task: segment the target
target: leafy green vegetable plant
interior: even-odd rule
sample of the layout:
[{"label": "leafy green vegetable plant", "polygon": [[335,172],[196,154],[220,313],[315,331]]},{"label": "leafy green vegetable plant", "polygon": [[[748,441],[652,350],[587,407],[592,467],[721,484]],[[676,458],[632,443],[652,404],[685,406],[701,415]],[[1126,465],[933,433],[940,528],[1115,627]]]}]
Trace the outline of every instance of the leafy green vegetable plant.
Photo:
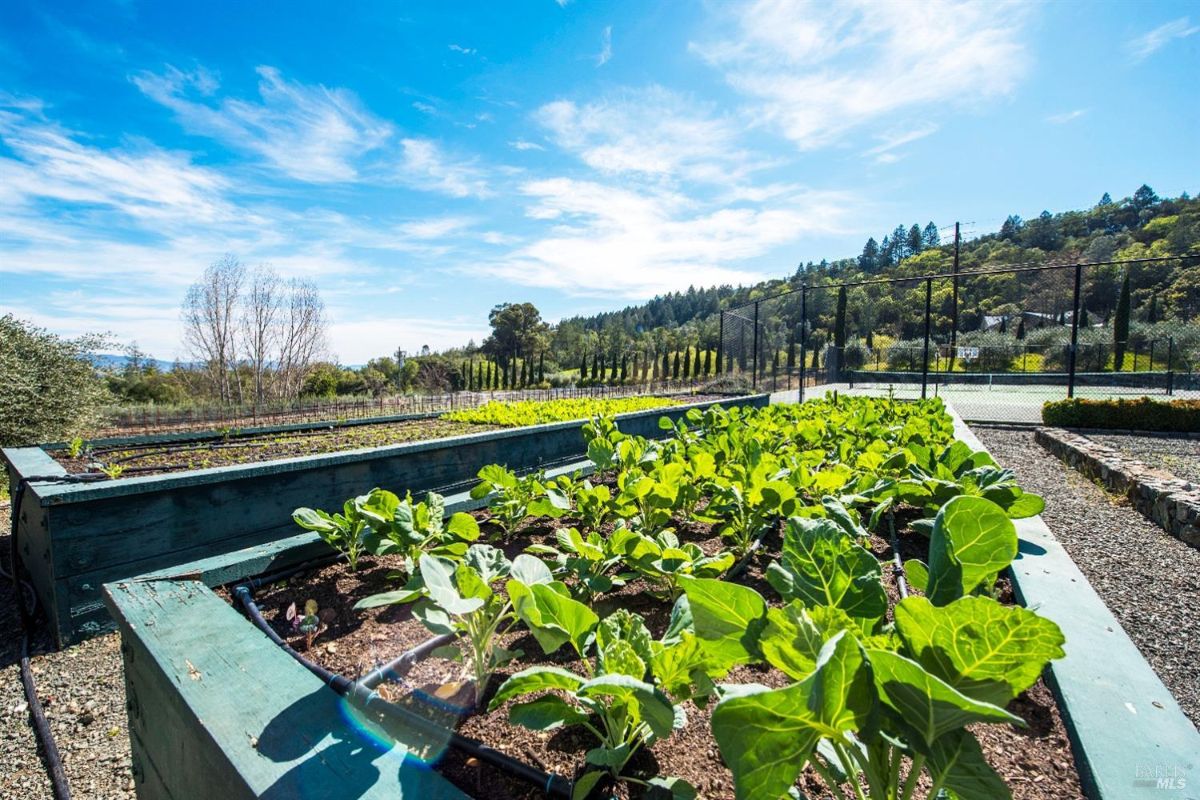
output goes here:
[{"label": "leafy green vegetable plant", "polygon": [[[514,674],[500,688],[490,704],[492,711],[512,699],[538,694],[534,699],[515,704],[509,710],[510,722],[542,732],[569,725],[579,725],[590,731],[600,743],[585,755],[586,762],[594,768],[575,782],[574,797],[583,800],[607,773],[615,778],[656,786],[679,798],[694,797],[696,791],[681,779],[657,777],[647,782],[620,774],[634,753],[686,725],[686,716],[680,702],[696,694],[706,696],[710,687],[705,670],[708,664],[694,638],[683,624],[675,625],[662,641],[653,641],[641,618],[622,609],[601,621],[574,602],[556,593],[551,586],[537,585],[539,616],[526,620],[549,654],[569,640],[583,659],[584,676],[555,666],[535,666]],[[577,607],[568,612],[562,609],[573,604]]]},{"label": "leafy green vegetable plant", "polygon": [[627,547],[635,535],[621,524],[609,536],[602,536],[593,530],[585,537],[577,528],[559,529],[555,532],[557,547],[543,544],[530,545],[526,552],[553,559],[555,576],[564,580],[571,579],[576,593],[586,602],[598,595],[624,585],[635,574],[627,571],[622,571],[625,561]]},{"label": "leafy green vegetable plant", "polygon": [[681,591],[680,580],[685,577],[713,577],[721,575],[736,562],[733,552],[724,551],[708,556],[695,542],[680,543],[675,533],[664,531],[654,536],[635,532],[624,546],[626,563],[650,582],[658,586],[666,598],[672,601],[677,599]]},{"label": "leafy green vegetable plant", "polygon": [[491,518],[504,534],[510,534],[522,521],[531,516],[559,518],[570,510],[569,502],[559,489],[546,487],[540,474],[534,473],[519,477],[512,471],[500,465],[493,464],[483,467],[478,474],[480,481],[471,491],[470,496],[475,499],[481,499],[493,495],[488,505]]},{"label": "leafy green vegetable plant", "polygon": [[[469,661],[477,703],[481,702],[492,674],[497,669],[520,655],[520,651],[509,651],[498,644],[498,636],[518,621],[511,599],[494,590],[492,583],[508,578],[510,584],[520,580],[527,585],[549,582],[552,577],[543,563],[533,556],[519,555],[511,562],[497,549],[488,545],[470,545],[462,562],[453,563],[428,554],[420,556],[418,572],[404,589],[372,596],[360,601],[355,607],[361,609],[414,601],[413,613],[432,633],[459,635]],[[452,650],[450,656],[461,655],[461,651]]]},{"label": "leafy green vegetable plant", "polygon": [[984,758],[978,742],[966,726],[978,723],[1020,723],[1004,706],[1035,682],[1048,662],[1063,655],[1063,637],[1056,624],[1026,609],[1002,605],[990,597],[967,596],[938,607],[922,597],[909,597],[895,606],[895,634],[870,635],[839,608],[796,600],[781,608],[770,608],[752,589],[712,580],[686,579],[684,584],[699,641],[714,660],[723,665],[768,662],[796,681],[781,690],[754,685],[719,686],[720,700],[712,714],[712,728],[723,758],[733,771],[737,798],[772,798],[786,796],[805,766],[812,766],[832,793],[841,797],[845,786],[860,800],[909,800],[915,796],[920,774],[928,773],[931,786],[924,796],[933,800],[943,788],[961,800],[990,800],[1012,796]]},{"label": "leafy green vegetable plant", "polygon": [[942,507],[934,519],[931,534],[928,565],[914,558],[904,563],[905,574],[911,584],[926,595],[933,604],[940,606],[967,595],[990,593],[1000,572],[1009,566],[1017,555],[1018,541],[1014,524],[1001,507],[982,497],[961,495],[953,498]]},{"label": "leafy green vegetable plant", "polygon": [[458,511],[445,520],[445,501],[441,495],[431,492],[420,502],[414,503],[410,492],[403,500],[389,491],[376,489],[366,496],[356,500],[356,511],[370,526],[363,534],[363,545],[367,551],[379,556],[397,554],[403,557],[405,574],[412,574],[421,555],[425,553],[453,561],[461,560],[471,543],[480,537],[479,525],[470,514]]}]

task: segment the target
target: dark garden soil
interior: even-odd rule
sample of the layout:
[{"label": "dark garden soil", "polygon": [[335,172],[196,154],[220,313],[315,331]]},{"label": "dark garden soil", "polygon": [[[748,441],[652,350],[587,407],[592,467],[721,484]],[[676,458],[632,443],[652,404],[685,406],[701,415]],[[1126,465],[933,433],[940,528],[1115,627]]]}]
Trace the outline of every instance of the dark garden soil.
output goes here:
[{"label": "dark garden soil", "polygon": [[[266,620],[299,651],[306,652],[305,635],[293,632],[285,617],[289,604],[316,600],[323,626],[305,655],[331,670],[350,677],[363,674],[432,636],[403,605],[356,612],[352,607],[359,599],[398,586],[387,574],[398,565],[393,560],[364,558],[354,574],[341,561],[259,590],[255,597]],[[490,713],[472,711],[474,692],[461,664],[432,656],[416,664],[401,683],[383,685],[381,695],[434,718],[520,761],[569,778],[583,773],[583,754],[597,743],[591,734],[577,727],[539,733],[508,723],[507,704]],[[993,767],[1002,775],[1017,800],[1083,800],[1070,744],[1055,699],[1042,680],[1009,704],[1009,710],[1026,720],[1028,727],[981,725],[972,727]],[[688,725],[633,757],[624,773],[643,780],[657,775],[681,777],[696,787],[703,798],[733,798],[733,777],[721,759],[709,722],[711,707],[702,709],[685,703]],[[438,760],[438,770],[467,793],[481,800],[533,799],[545,797],[540,789],[452,749],[429,755]],[[653,588],[640,579],[597,600],[593,605],[600,616],[622,607],[642,615],[653,636],[660,636],[667,627],[671,603],[652,596]],[[535,664],[551,664],[581,671],[568,646],[547,658],[529,632],[517,630],[502,635],[502,647],[522,650],[524,655],[497,672],[483,694],[483,707],[507,676]],[[734,581],[757,589],[767,598],[777,597],[764,578],[766,565],[779,553],[780,533],[773,529]],[[735,668],[722,683],[760,683],[775,688],[787,685],[790,679],[772,667],[755,665]],[[553,539],[553,527],[541,524],[522,527],[504,548],[511,557],[530,544]],[[888,539],[873,536],[870,547],[884,565],[884,584],[894,603],[900,590],[891,568],[892,549]],[[680,540],[695,542],[710,554],[721,547],[710,526],[693,523],[678,525]],[[926,556],[928,539],[904,527],[897,537],[903,559]],[[830,797],[808,769],[798,783],[811,799]],[[614,798],[640,797],[639,786],[625,782],[609,788]],[[1012,602],[1011,586],[1004,577],[998,587],[1001,601]],[[897,515],[898,527],[914,516]]]},{"label": "dark garden soil", "polygon": [[98,472],[101,466],[119,466],[123,468],[122,477],[126,477],[252,463],[450,437],[494,430],[499,426],[449,421],[438,417],[397,422],[320,428],[310,430],[239,437],[233,433],[228,438],[187,443],[163,444],[102,448],[72,459],[65,450],[50,451],[52,456],[71,473]]}]

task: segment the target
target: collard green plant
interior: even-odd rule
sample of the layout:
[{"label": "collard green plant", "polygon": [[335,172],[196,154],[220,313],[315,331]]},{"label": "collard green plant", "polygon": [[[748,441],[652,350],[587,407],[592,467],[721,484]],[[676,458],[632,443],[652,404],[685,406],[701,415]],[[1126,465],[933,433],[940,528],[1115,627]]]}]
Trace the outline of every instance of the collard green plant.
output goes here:
[{"label": "collard green plant", "polygon": [[556,577],[563,580],[570,579],[575,592],[582,599],[589,601],[597,595],[624,585],[635,574],[623,570],[627,548],[635,534],[621,524],[609,536],[602,536],[593,530],[585,536],[575,528],[556,530],[555,537],[558,547],[542,544],[531,545],[526,552],[553,559],[553,570]]},{"label": "collard green plant", "polygon": [[368,524],[359,512],[356,499],[345,500],[342,512],[331,514],[322,510],[303,507],[296,509],[291,517],[302,528],[315,532],[331,547],[346,557],[351,572],[356,570],[360,556],[364,549],[363,534]]},{"label": "collard green plant", "polygon": [[925,594],[935,605],[944,605],[965,595],[990,593],[1000,572],[1009,566],[1017,555],[1018,541],[1014,524],[1001,507],[983,497],[957,496],[946,503],[934,519],[930,536],[929,565],[915,559],[904,562],[905,573],[910,583]]},{"label": "collard green plant", "polygon": [[672,628],[661,642],[653,640],[640,616],[621,609],[601,621],[583,607],[543,583],[529,594],[539,613],[525,620],[549,654],[568,641],[580,656],[586,673],[582,675],[554,666],[535,666],[514,674],[500,688],[490,704],[492,711],[513,698],[539,695],[509,708],[509,721],[541,732],[571,725],[585,726],[600,742],[584,756],[593,769],[575,781],[574,797],[583,800],[605,775],[652,785],[680,798],[695,797],[695,790],[681,779],[657,777],[646,783],[620,773],[638,750],[686,725],[687,718],[680,704],[689,697],[707,697],[711,689],[706,670],[709,665],[681,614],[674,615]]},{"label": "collard green plant", "polygon": [[[475,544],[469,547],[462,561],[450,562],[428,554],[420,556],[418,572],[404,589],[373,596],[360,601],[355,607],[361,609],[414,601],[413,613],[434,635],[453,634],[458,636],[469,662],[477,703],[481,702],[490,678],[494,671],[520,655],[520,651],[510,651],[499,645],[499,636],[518,621],[511,597],[497,592],[492,585],[507,578],[510,586],[515,582],[534,587],[552,580],[548,568],[535,557],[522,554],[510,562],[501,551],[489,545]],[[453,657],[462,656],[462,650],[453,649],[442,652]]]},{"label": "collard green plant", "polygon": [[377,489],[364,497],[356,499],[356,510],[369,526],[363,534],[363,545],[368,552],[380,556],[396,554],[403,557],[405,574],[412,574],[421,555],[426,553],[451,561],[461,560],[471,543],[480,537],[479,525],[469,513],[457,512],[445,519],[445,499],[437,493],[428,493],[423,501],[414,503],[410,492],[403,500],[388,491]]},{"label": "collard green plant", "polygon": [[520,476],[500,465],[492,464],[482,468],[478,474],[480,481],[471,491],[470,496],[475,499],[481,499],[491,496],[488,506],[492,521],[507,535],[529,516],[559,518],[570,510],[570,503],[558,488],[548,487],[543,483],[543,476],[536,473]]},{"label": "collard green plant", "polygon": [[680,595],[680,580],[685,577],[714,577],[723,574],[734,564],[736,559],[732,552],[723,551],[707,556],[698,545],[692,542],[680,543],[676,535],[668,530],[653,536],[635,532],[624,547],[626,553],[625,562],[634,570],[660,589],[665,598],[674,602]]},{"label": "collard green plant", "polygon": [[1056,624],[1024,608],[1004,606],[990,597],[966,596],[939,608],[922,597],[909,597],[895,606],[896,633],[868,635],[839,608],[796,600],[781,609],[769,609],[754,590],[717,581],[690,579],[683,581],[697,637],[710,656],[724,664],[767,662],[797,681],[781,690],[753,685],[718,686],[719,701],[712,714],[712,728],[723,758],[733,771],[737,798],[774,798],[786,796],[805,766],[811,766],[836,796],[848,786],[856,797],[909,800],[916,795],[919,775],[927,773],[931,786],[922,796],[932,799],[944,788],[961,800],[987,800],[1010,797],[1007,787],[986,761],[969,724],[1021,722],[1003,707],[1035,682],[1048,662],[1063,655],[1063,637]]}]

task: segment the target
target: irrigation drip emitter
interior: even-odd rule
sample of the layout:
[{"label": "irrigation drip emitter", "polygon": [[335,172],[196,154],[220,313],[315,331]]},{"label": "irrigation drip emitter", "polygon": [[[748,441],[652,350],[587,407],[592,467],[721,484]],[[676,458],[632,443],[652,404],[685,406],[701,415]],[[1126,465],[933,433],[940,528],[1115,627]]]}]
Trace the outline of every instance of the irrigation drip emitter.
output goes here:
[{"label": "irrigation drip emitter", "polygon": [[290,646],[263,617],[253,598],[254,589],[337,559],[326,558],[313,562],[309,562],[269,575],[245,581],[233,587],[233,595],[255,625],[277,645],[332,689],[364,711],[373,714],[386,729],[390,723],[407,732],[414,732],[443,742],[467,756],[489,764],[539,788],[549,797],[565,800],[572,797],[574,782],[555,773],[528,765],[486,745],[393,704],[377,692],[376,688],[386,680],[402,680],[411,666],[437,648],[453,641],[458,637],[451,634],[434,637],[355,681],[333,672],[310,660]]},{"label": "irrigation drip emitter", "polygon": [[55,800],[70,800],[71,794],[61,757],[36,689],[29,656],[30,642],[36,608],[36,592],[31,592],[34,601],[28,606],[25,600],[26,583],[21,579],[21,567],[18,544],[20,510],[28,485],[32,482],[84,483],[107,479],[102,475],[73,475],[69,476],[30,476],[21,478],[14,492],[10,510],[10,578],[21,624],[19,667],[22,684],[33,722],[35,733],[40,744]]}]

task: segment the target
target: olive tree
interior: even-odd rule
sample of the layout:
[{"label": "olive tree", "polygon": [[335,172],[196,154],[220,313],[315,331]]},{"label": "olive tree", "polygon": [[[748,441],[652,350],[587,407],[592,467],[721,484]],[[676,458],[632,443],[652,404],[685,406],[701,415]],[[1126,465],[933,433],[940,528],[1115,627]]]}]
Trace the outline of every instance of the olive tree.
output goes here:
[{"label": "olive tree", "polygon": [[99,419],[101,406],[109,398],[109,394],[88,355],[106,345],[107,337],[94,335],[65,339],[8,314],[0,318],[0,445],[22,445],[59,440],[86,433]]}]

